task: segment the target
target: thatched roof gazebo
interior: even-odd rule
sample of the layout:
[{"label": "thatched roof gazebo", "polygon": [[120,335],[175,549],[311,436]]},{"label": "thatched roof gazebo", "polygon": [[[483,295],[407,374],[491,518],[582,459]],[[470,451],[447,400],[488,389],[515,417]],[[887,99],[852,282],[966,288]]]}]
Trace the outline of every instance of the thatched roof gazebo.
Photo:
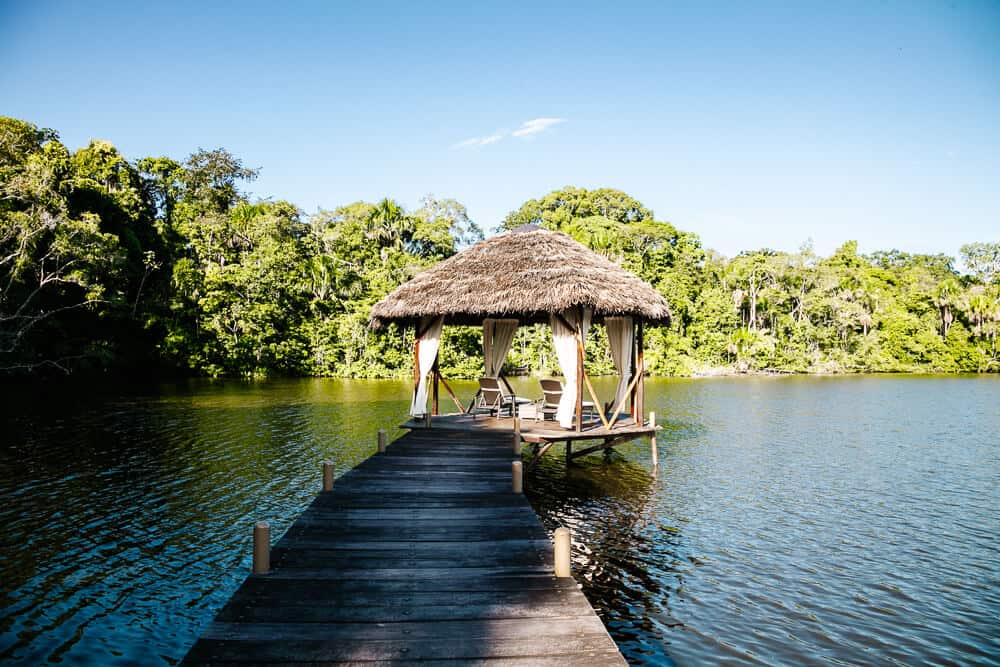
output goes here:
[{"label": "thatched roof gazebo", "polygon": [[[432,414],[437,414],[437,384],[441,379],[436,361],[441,327],[444,323],[463,325],[484,325],[484,365],[487,376],[498,377],[518,325],[545,322],[552,326],[557,355],[567,383],[559,422],[567,426],[566,410],[572,408],[576,431],[582,430],[582,407],[584,384],[599,405],[583,369],[584,343],[591,322],[604,323],[620,378],[615,419],[629,397],[633,420],[642,418],[643,326],[668,324],[671,316],[667,302],[651,285],[564,234],[529,225],[484,240],[416,275],[373,307],[370,318],[376,328],[391,322],[416,328],[413,416],[426,414],[426,377],[433,372],[434,394]],[[605,414],[598,410],[604,427],[611,428]]]}]

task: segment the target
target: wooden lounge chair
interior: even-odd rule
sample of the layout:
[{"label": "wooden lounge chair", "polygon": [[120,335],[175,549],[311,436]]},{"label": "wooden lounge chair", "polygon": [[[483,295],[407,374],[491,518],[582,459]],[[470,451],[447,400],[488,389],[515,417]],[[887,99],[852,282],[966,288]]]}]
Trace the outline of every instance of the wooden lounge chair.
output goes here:
[{"label": "wooden lounge chair", "polygon": [[[544,378],[539,380],[543,394],[543,398],[539,402],[537,410],[538,419],[544,420],[546,415],[550,414],[554,416],[557,411],[563,392],[563,384],[560,380],[552,378]],[[583,401],[582,406],[585,413],[595,414],[595,407],[593,403],[588,401]]]},{"label": "wooden lounge chair", "polygon": [[481,411],[486,410],[492,415],[501,416],[506,411],[512,416],[516,415],[519,407],[533,404],[531,400],[518,397],[507,387],[506,383],[496,378],[483,377],[479,379],[480,390],[475,400],[471,411],[474,415]]}]

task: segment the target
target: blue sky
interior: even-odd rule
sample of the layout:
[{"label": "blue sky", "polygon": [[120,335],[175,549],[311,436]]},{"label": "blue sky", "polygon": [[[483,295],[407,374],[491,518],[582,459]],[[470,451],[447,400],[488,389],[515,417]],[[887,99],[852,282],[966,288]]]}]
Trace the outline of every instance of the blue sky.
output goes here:
[{"label": "blue sky", "polygon": [[457,198],[487,230],[524,201],[565,185],[619,188],[640,199],[661,218],[700,235],[707,246],[727,254],[764,246],[793,251],[811,237],[818,252],[828,253],[846,239],[858,239],[863,251],[896,247],[907,251],[955,253],[964,241],[1000,241],[1000,3],[961,2],[763,3],[471,3],[204,3],[0,2],[0,112],[56,129],[73,149],[93,138],[108,139],[130,158],[166,154],[180,159],[199,147],[225,147],[263,171],[250,190],[258,196],[288,199],[310,212],[362,199],[394,198],[413,209],[424,194]]}]

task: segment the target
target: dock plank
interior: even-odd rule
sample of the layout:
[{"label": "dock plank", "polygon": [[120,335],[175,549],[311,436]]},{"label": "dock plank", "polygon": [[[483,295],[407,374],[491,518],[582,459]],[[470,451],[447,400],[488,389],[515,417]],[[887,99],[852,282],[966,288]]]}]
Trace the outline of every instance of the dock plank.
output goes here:
[{"label": "dock plank", "polygon": [[442,431],[412,431],[390,444],[386,453],[372,457],[336,480],[333,492],[321,493],[272,548],[270,574],[249,575],[212,622],[207,625],[184,660],[184,665],[469,665],[626,665],[625,661],[575,581],[553,577],[552,541],[523,495],[510,492],[510,439],[508,433]]}]

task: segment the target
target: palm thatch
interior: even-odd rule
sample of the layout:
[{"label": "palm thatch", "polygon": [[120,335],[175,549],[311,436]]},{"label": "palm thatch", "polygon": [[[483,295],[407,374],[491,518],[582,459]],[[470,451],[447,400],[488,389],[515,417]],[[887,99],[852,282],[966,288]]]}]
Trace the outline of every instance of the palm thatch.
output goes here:
[{"label": "palm thatch", "polygon": [[667,302],[652,286],[564,234],[529,225],[482,241],[416,275],[373,307],[370,318],[375,327],[391,322],[410,323],[424,316],[445,315],[448,324],[480,324],[486,317],[513,317],[524,323],[548,321],[548,314],[580,306],[592,308],[596,320],[613,315],[633,315],[652,323],[669,324],[670,314]]}]

